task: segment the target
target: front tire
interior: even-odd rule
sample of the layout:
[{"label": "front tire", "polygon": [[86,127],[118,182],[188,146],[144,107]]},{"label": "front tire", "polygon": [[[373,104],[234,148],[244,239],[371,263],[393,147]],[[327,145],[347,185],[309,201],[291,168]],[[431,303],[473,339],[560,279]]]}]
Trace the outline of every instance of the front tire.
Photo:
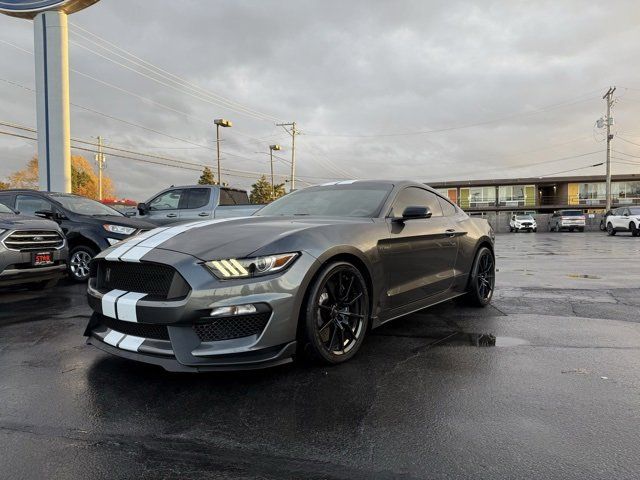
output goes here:
[{"label": "front tire", "polygon": [[616,233],[616,231],[611,222],[608,222],[607,225],[607,232],[609,236],[614,236]]},{"label": "front tire", "polygon": [[86,282],[90,276],[89,263],[93,257],[98,253],[90,247],[81,245],[72,249],[69,254],[69,274],[71,279],[76,282]]},{"label": "front tire", "polygon": [[480,307],[484,307],[490,303],[492,298],[495,287],[495,258],[493,252],[487,247],[482,247],[478,252],[474,260],[468,284],[466,298],[470,305]]},{"label": "front tire", "polygon": [[630,222],[629,226],[629,230],[630,230],[633,237],[635,237],[640,236],[640,231],[636,226],[634,222]]},{"label": "front tire", "polygon": [[345,362],[354,356],[361,346],[369,325],[369,294],[366,282],[361,272],[351,263],[340,261],[329,264],[323,268],[309,288],[303,320],[304,327],[303,338],[304,351],[311,359],[324,364],[337,364]]}]

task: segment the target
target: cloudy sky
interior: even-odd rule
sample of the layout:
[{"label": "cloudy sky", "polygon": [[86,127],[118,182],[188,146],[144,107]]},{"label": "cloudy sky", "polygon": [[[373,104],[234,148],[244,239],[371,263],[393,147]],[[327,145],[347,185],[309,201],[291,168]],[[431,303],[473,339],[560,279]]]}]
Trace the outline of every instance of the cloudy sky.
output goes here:
[{"label": "cloudy sky", "polygon": [[[72,137],[88,141],[101,134],[107,144],[148,156],[123,155],[182,166],[171,167],[108,156],[108,173],[114,179],[119,195],[141,200],[167,185],[194,183],[201,164],[215,165],[215,118],[229,118],[235,126],[222,132],[223,181],[245,188],[269,168],[268,144],[279,143],[284,147],[274,167],[283,180],[289,169],[291,138],[274,122],[298,121],[297,161],[300,186],[341,178],[406,178],[430,181],[552,175],[577,168],[575,174],[604,173],[604,167],[580,168],[604,161],[604,136],[593,124],[605,112],[602,96],[610,85],[616,85],[614,173],[640,172],[640,12],[635,1],[586,2],[582,1],[410,1],[192,0],[104,0],[70,18],[70,40]],[[30,21],[0,16],[0,121],[35,127],[33,33]],[[0,179],[23,166],[35,151],[34,143],[0,134]]]}]

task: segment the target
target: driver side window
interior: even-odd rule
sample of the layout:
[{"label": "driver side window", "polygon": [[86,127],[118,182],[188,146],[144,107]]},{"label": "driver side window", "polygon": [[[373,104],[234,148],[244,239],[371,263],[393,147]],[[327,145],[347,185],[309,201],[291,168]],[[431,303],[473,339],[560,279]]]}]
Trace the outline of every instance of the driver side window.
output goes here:
[{"label": "driver side window", "polygon": [[399,193],[392,207],[390,214],[391,217],[400,217],[408,206],[419,206],[428,207],[432,213],[432,217],[439,217],[443,216],[442,209],[436,195],[426,190],[416,187],[408,187]]},{"label": "driver side window", "polygon": [[52,204],[46,200],[42,198],[30,195],[18,195],[16,201],[16,208],[22,215],[29,216],[35,216],[35,211],[49,210],[53,210]]},{"label": "driver side window", "polygon": [[184,190],[171,190],[160,195],[154,198],[149,204],[149,209],[153,211],[171,210],[175,210],[179,208],[180,202],[184,194]]}]

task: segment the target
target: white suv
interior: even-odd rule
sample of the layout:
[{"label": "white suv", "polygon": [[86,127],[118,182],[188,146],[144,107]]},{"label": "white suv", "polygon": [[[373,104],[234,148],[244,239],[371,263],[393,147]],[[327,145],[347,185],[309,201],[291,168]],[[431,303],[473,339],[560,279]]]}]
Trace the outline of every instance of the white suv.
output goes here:
[{"label": "white suv", "polygon": [[606,227],[608,235],[614,235],[618,232],[631,232],[633,236],[640,236],[640,207],[635,207],[620,207],[613,210],[606,218]]},{"label": "white suv", "polygon": [[532,216],[528,214],[522,215],[512,215],[510,219],[510,232],[516,232],[524,230],[530,232],[532,231],[535,232],[537,231],[537,224],[535,220]]}]

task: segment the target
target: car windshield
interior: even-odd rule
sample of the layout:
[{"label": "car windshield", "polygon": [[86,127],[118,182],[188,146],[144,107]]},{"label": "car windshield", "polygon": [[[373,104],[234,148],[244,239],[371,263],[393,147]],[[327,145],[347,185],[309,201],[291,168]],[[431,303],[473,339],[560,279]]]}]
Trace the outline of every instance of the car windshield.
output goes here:
[{"label": "car windshield", "polygon": [[72,212],[83,215],[100,216],[113,216],[122,217],[123,215],[114,209],[93,200],[84,197],[72,195],[51,195],[52,198],[60,203],[63,207]]},{"label": "car windshield", "polygon": [[373,217],[377,216],[385,200],[392,189],[392,185],[377,185],[369,186],[353,185],[332,185],[312,187],[294,192],[279,199],[259,210],[255,215],[262,216],[284,216],[295,215],[349,217]]},{"label": "car windshield", "polygon": [[640,215],[640,207],[629,208],[631,216],[632,215]]},{"label": "car windshield", "polygon": [[0,204],[0,213],[9,213],[14,214],[15,212],[5,205],[1,203]]},{"label": "car windshield", "polygon": [[530,215],[517,215],[516,218],[516,220],[533,220],[533,217]]},{"label": "car windshield", "polygon": [[561,212],[562,216],[581,216],[584,214],[580,211],[572,210],[566,210],[568,211],[563,211]]}]

